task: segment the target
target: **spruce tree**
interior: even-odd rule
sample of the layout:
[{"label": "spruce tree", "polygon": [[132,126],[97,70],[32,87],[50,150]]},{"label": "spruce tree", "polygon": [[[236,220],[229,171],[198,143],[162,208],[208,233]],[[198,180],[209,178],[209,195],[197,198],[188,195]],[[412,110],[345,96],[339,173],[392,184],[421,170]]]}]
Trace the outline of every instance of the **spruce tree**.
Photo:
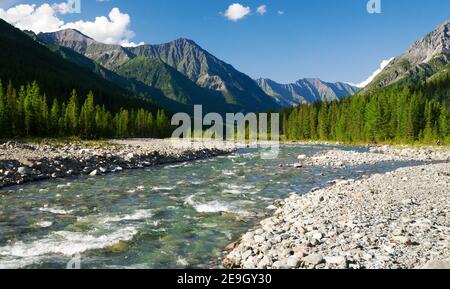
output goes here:
[{"label": "spruce tree", "polygon": [[7,115],[7,105],[6,100],[3,89],[2,83],[0,80],[0,138],[4,138],[9,137],[9,131],[8,129],[9,125]]},{"label": "spruce tree", "polygon": [[77,94],[78,93],[74,90],[73,90],[68,104],[67,104],[65,116],[65,126],[68,130],[66,135],[74,136],[78,135],[79,131],[79,102]]}]

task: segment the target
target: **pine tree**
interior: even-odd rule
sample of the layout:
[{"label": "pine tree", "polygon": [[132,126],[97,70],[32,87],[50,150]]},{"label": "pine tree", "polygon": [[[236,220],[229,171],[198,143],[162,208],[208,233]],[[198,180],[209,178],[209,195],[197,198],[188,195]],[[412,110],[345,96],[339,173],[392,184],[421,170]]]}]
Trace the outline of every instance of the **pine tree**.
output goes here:
[{"label": "pine tree", "polygon": [[10,88],[7,93],[7,105],[9,113],[9,117],[8,118],[10,122],[11,131],[11,135],[13,136],[17,136],[17,132],[19,119],[18,118],[17,95],[17,91],[12,86],[12,84],[9,85]]},{"label": "pine tree", "polygon": [[60,108],[59,103],[57,98],[54,98],[50,112],[49,129],[50,135],[55,136],[59,136],[60,132],[59,126],[60,124]]},{"label": "pine tree", "polygon": [[49,132],[48,128],[49,124],[49,111],[47,103],[47,98],[45,94],[44,95],[40,101],[40,110],[39,108],[40,115],[39,120],[40,118],[40,131],[38,134],[38,135],[43,136],[47,136]]},{"label": "pine tree", "polygon": [[67,104],[65,116],[65,127],[67,128],[68,132],[69,135],[74,136],[78,135],[79,131],[79,102],[77,94],[75,90],[73,90],[68,104]]},{"label": "pine tree", "polygon": [[444,102],[441,106],[439,118],[439,135],[441,140],[446,141],[450,133],[449,128],[449,123],[448,110],[445,103]]},{"label": "pine tree", "polygon": [[157,115],[156,123],[157,129],[157,136],[160,137],[164,137],[168,135],[168,129],[169,131],[168,125],[169,121],[164,111],[165,110],[158,110]]},{"label": "pine tree", "polygon": [[24,105],[23,103],[24,111],[25,136],[31,136],[33,135],[35,131],[35,127],[36,119],[33,105],[32,100],[33,96],[32,96],[30,87],[28,84],[25,90],[26,90],[26,95],[24,99]]},{"label": "pine tree", "polygon": [[88,95],[81,109],[80,118],[80,127],[82,136],[83,136],[87,138],[91,138],[95,137],[96,131],[96,123],[95,118],[96,116],[95,111],[94,96],[92,92],[92,90]]},{"label": "pine tree", "polygon": [[329,136],[329,123],[328,106],[328,102],[324,101],[323,101],[321,105],[321,106],[318,118],[318,130],[319,138],[322,140],[328,140]]},{"label": "pine tree", "polygon": [[87,138],[108,137],[156,137],[169,135],[170,131],[169,120],[164,110],[158,110],[156,121],[151,112],[142,108],[129,110],[122,108],[114,115],[103,106],[96,105],[93,93],[89,93],[80,108],[77,92],[73,90],[67,103],[60,104],[60,99],[65,97],[54,97],[50,99],[51,105],[50,110],[46,94],[42,93],[37,82],[20,86],[19,94],[10,82],[5,91],[3,84],[0,79],[0,138],[22,137],[69,136],[79,136]]},{"label": "pine tree", "polygon": [[17,108],[15,126],[15,130],[14,135],[17,137],[21,137],[25,136],[25,118],[24,103],[26,95],[26,91],[24,86],[20,86],[19,94],[17,100]]},{"label": "pine tree", "polygon": [[3,89],[2,83],[0,80],[0,138],[4,138],[9,137],[9,126],[7,114],[8,114],[7,110],[7,106],[6,99]]}]

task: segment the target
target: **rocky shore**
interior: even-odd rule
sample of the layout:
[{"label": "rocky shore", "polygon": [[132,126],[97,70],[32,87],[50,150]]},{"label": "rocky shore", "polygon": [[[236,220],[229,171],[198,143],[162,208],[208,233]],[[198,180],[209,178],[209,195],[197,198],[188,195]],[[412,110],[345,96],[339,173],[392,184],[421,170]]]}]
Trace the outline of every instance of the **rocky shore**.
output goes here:
[{"label": "rocky shore", "polygon": [[367,164],[374,164],[382,162],[404,162],[409,161],[426,162],[441,161],[450,162],[450,150],[445,148],[419,148],[421,149],[401,147],[397,148],[389,146],[383,146],[379,147],[373,147],[369,148],[369,152],[347,151],[339,150],[329,150],[311,157],[303,156],[298,156],[298,163],[294,165],[298,167],[316,165],[314,166],[340,167],[349,167]]},{"label": "rocky shore", "polygon": [[376,269],[417,268],[450,268],[450,173],[449,150],[394,149],[389,147],[373,149],[368,153],[332,151],[310,158],[299,156],[299,161],[305,163],[336,166],[399,160],[439,161],[443,162],[399,169],[393,172],[365,177],[359,180],[337,180],[328,188],[316,190],[302,196],[292,194],[290,198],[274,202],[277,208],[272,218],[261,221],[259,226],[242,236],[241,240],[230,247],[231,251],[224,260],[223,265],[228,268],[293,269],[301,268],[318,269],[349,269],[372,268]]},{"label": "rocky shore", "polygon": [[148,139],[134,140],[113,140],[106,142],[66,142],[44,141],[37,143],[27,143],[11,141],[0,144],[0,188],[38,180],[53,179],[81,175],[88,175],[93,176],[117,172],[127,169],[133,169],[144,168],[164,164],[189,161],[217,156],[234,152],[235,148],[234,144],[226,144],[222,142],[195,142]]}]

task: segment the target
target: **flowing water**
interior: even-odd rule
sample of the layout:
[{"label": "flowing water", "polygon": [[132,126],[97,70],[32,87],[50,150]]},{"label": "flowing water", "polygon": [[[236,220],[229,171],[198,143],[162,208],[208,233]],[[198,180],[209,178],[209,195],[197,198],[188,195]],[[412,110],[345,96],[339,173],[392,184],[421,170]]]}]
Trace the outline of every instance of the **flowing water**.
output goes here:
[{"label": "flowing water", "polygon": [[134,170],[94,178],[88,177],[40,182],[0,191],[0,268],[66,268],[68,262],[75,257],[80,258],[82,268],[206,268],[219,266],[219,261],[223,256],[223,248],[271,212],[266,208],[276,199],[285,198],[291,193],[303,194],[315,187],[325,186],[328,181],[343,177],[354,178],[367,174],[386,172],[410,164],[402,163],[380,164],[349,169],[338,169],[315,167],[296,169],[285,165],[295,163],[299,154],[311,155],[331,147],[286,145],[281,147],[280,157],[275,160],[262,160],[259,151],[245,149],[231,155],[193,162],[140,170]]}]

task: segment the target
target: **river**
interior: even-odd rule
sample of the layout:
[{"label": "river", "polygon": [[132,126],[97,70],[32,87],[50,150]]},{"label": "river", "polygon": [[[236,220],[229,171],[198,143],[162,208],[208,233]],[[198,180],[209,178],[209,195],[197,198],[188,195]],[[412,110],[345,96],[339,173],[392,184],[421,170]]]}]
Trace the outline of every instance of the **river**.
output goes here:
[{"label": "river", "polygon": [[[288,197],[290,193],[305,194],[313,188],[326,186],[328,181],[340,178],[356,178],[366,174],[380,173],[411,164],[405,163],[388,163],[344,169],[315,167],[297,168],[288,165],[295,163],[299,154],[311,155],[331,147],[283,145],[278,160],[262,160],[258,150],[242,149],[235,154],[187,163],[157,167],[151,169],[133,170],[97,177],[84,177],[39,182],[0,191],[0,268],[64,268],[72,258],[79,256],[81,268],[213,268],[219,266],[225,246],[236,239],[271,212],[268,208],[275,200]],[[363,148],[339,147],[338,149],[367,151]]]}]

